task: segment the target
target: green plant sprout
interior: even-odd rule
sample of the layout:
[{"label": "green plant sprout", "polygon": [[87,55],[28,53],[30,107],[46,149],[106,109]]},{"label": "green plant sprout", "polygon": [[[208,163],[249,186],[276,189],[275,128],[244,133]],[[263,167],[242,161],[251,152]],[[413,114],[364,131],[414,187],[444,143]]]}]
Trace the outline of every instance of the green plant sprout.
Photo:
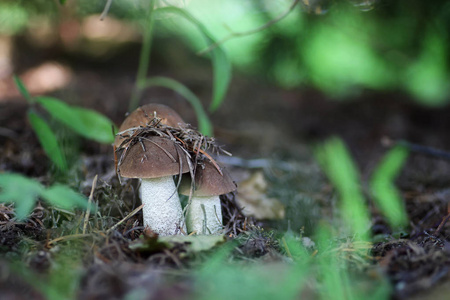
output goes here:
[{"label": "green plant sprout", "polygon": [[17,88],[29,104],[28,113],[28,117],[31,125],[39,140],[39,141],[45,152],[58,169],[64,172],[68,170],[66,159],[59,142],[55,134],[44,118],[35,110],[35,106],[39,105],[47,111],[51,117],[63,124],[82,137],[102,143],[111,143],[115,140],[112,131],[115,127],[113,123],[105,116],[92,110],[69,105],[56,98],[48,97],[32,97],[31,95],[19,77],[14,76],[14,80]]},{"label": "green plant sprout", "polygon": [[32,210],[38,197],[41,198],[50,204],[63,209],[71,209],[75,207],[86,209],[87,207],[87,201],[86,197],[76,192],[64,185],[56,184],[50,187],[46,188],[38,182],[19,174],[11,173],[0,174],[0,202],[7,203],[15,203],[15,211],[17,219],[23,220]]},{"label": "green plant sprout", "polygon": [[[344,218],[354,230],[353,233],[360,235],[364,233],[364,230],[368,230],[369,222],[368,211],[359,187],[359,176],[355,166],[342,141],[334,137],[317,149],[316,155],[325,172],[337,189],[341,198]],[[396,188],[394,182],[402,168],[408,156],[409,152],[406,147],[398,146],[388,152],[373,172],[370,184],[370,189],[374,199],[375,204],[386,218],[392,228],[396,229],[407,225],[408,220],[404,205],[399,192]]]},{"label": "green plant sprout", "polygon": [[389,151],[378,164],[372,175],[372,178],[370,184],[370,189],[374,199],[375,203],[379,208],[391,226],[396,229],[407,225],[408,220],[403,201],[399,192],[394,185],[394,181],[400,172],[409,154],[409,152],[407,148],[403,146],[396,146]]},{"label": "green plant sprout", "polygon": [[337,190],[339,195],[342,219],[348,226],[350,230],[350,235],[355,235],[356,239],[363,241],[369,241],[370,218],[369,217],[368,208],[366,204],[360,188],[359,175],[356,167],[349,153],[342,140],[336,138],[332,138],[316,148],[315,154],[319,163],[326,174]]}]

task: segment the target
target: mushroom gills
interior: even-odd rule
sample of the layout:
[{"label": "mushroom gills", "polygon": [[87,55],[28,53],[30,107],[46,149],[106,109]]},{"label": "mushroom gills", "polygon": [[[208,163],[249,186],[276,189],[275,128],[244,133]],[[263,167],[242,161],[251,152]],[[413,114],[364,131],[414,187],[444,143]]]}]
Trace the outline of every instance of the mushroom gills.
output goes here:
[{"label": "mushroom gills", "polygon": [[140,195],[143,205],[143,216],[144,226],[149,228],[155,232],[162,236],[186,233],[186,226],[177,190],[172,176],[163,176],[165,177],[151,178],[142,178],[140,190]]},{"label": "mushroom gills", "polygon": [[197,234],[220,234],[223,228],[222,223],[222,214],[220,196],[193,196],[187,209],[186,218],[186,223],[188,232],[194,232]]}]

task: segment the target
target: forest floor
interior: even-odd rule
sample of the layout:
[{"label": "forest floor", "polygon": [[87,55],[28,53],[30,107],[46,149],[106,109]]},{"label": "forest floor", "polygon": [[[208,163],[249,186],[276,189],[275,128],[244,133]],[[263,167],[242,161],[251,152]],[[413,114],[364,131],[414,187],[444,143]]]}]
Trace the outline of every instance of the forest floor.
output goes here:
[{"label": "forest floor", "polygon": [[[231,260],[271,265],[289,262],[290,258],[279,239],[287,230],[303,238],[312,237],[318,223],[333,219],[335,207],[334,191],[315,161],[312,147],[330,136],[340,136],[348,147],[359,168],[363,185],[367,183],[371,173],[387,149],[381,142],[382,138],[400,139],[438,149],[449,149],[450,107],[426,108],[416,105],[403,94],[363,92],[358,98],[347,101],[334,101],[313,90],[282,90],[263,81],[238,74],[233,79],[227,98],[220,109],[211,115],[217,140],[239,160],[223,160],[241,188],[236,195],[223,199],[228,233],[225,237],[215,237],[197,244],[187,241],[165,241],[143,231],[140,211],[113,230],[108,230],[140,205],[135,180],[125,180],[121,185],[115,175],[112,147],[87,141],[63,132],[70,150],[73,166],[68,175],[62,177],[52,168],[27,120],[26,111],[27,103],[10,87],[0,100],[0,172],[18,172],[46,184],[60,181],[89,195],[96,174],[98,179],[93,196],[99,207],[86,232],[82,232],[83,211],[74,213],[49,207],[40,202],[26,221],[20,222],[14,218],[14,207],[8,204],[0,204],[0,294],[3,299],[44,299],[50,294],[83,299],[137,299],[145,293],[144,299],[192,299],[199,290],[192,273],[214,253],[218,244],[232,244]],[[441,299],[450,290],[450,224],[437,228],[447,215],[450,190],[450,162],[412,152],[396,183],[401,191],[409,215],[409,226],[401,232],[392,232],[371,203],[372,224],[370,230],[377,242],[370,246],[368,265],[361,267],[366,273],[374,269],[386,275],[392,285],[391,296],[400,299]],[[50,61],[60,63],[70,70],[70,84],[50,94],[71,104],[98,110],[119,125],[125,115],[135,76],[138,47],[133,47],[109,60],[100,61],[54,49],[41,52],[18,38],[14,63],[19,75]],[[151,73],[173,77],[190,87],[207,104],[210,97],[210,71],[208,62],[197,58],[185,57],[186,64],[167,65],[161,53],[154,53]],[[152,102],[163,103],[175,109],[188,123],[197,124],[193,110],[181,97],[168,90],[156,88],[144,92],[141,104]],[[238,210],[236,206],[250,206],[245,198],[254,200],[253,218]],[[309,285],[310,291],[302,291],[312,298],[318,298],[317,291]],[[76,272],[66,274],[63,268],[75,266]],[[58,290],[58,286],[70,286],[65,290]],[[45,285],[48,292],[43,292],[41,284]],[[315,245],[310,244],[312,256]]]}]

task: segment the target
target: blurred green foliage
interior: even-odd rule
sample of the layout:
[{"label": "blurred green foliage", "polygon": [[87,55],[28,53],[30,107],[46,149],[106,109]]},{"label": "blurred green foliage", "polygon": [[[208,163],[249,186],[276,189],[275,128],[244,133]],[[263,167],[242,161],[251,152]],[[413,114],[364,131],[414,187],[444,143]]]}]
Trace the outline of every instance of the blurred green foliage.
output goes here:
[{"label": "blurred green foliage", "polygon": [[59,141],[56,135],[51,128],[44,119],[37,114],[32,111],[28,111],[28,116],[31,126],[36,134],[41,145],[48,158],[56,165],[58,169],[64,172],[68,169],[66,158]]},{"label": "blurred green foliage", "polygon": [[[329,226],[321,225],[317,231],[316,237],[318,245],[319,254],[316,261],[318,268],[316,277],[321,281],[321,287],[319,290],[321,299],[334,299],[338,300],[353,299],[371,299],[375,300],[382,299],[389,299],[391,291],[391,287],[387,279],[381,276],[368,278],[366,274],[356,271],[352,266],[351,256],[365,255],[368,249],[358,249],[358,243],[353,244],[337,242],[337,238]],[[339,251],[349,251],[345,254],[340,254]],[[339,250],[345,245],[346,250]]]},{"label": "blurred green foliage", "polygon": [[[402,90],[412,95],[415,100],[423,104],[435,106],[447,103],[450,89],[449,84],[448,48],[450,4],[446,1],[425,2],[417,0],[406,3],[379,1],[366,1],[374,4],[364,6],[364,1],[319,1],[314,2],[324,6],[319,15],[312,12],[316,10],[306,10],[301,5],[284,19],[265,30],[252,35],[231,39],[222,45],[233,63],[240,71],[253,75],[266,77],[273,80],[283,88],[316,87],[336,99],[347,99],[365,89],[389,91]],[[208,29],[218,41],[232,33],[247,31],[261,26],[280,15],[293,1],[250,1],[243,3],[239,0],[221,1],[193,0],[186,8],[197,20],[208,25]],[[187,41],[195,51],[203,47],[203,37],[187,23],[172,17],[160,20],[170,32]]]},{"label": "blurred green foliage", "polygon": [[[341,208],[342,220],[348,224],[351,230],[350,235],[354,235],[364,241],[368,241],[370,236],[366,235],[370,225],[370,220],[369,211],[361,190],[360,177],[359,173],[349,153],[341,139],[333,138],[316,148],[316,156],[322,168],[338,192],[341,204]],[[375,205],[378,207],[393,229],[398,229],[403,226],[407,226],[408,220],[404,204],[399,192],[395,186],[395,180],[404,165],[409,153],[405,147],[397,146],[389,151],[377,166],[373,172],[370,184],[371,192],[373,196]]]},{"label": "blurred green foliage", "polygon": [[73,191],[68,187],[60,185],[54,185],[48,188],[43,187],[39,182],[21,175],[12,173],[2,173],[0,176],[0,203],[14,203],[16,216],[20,220],[24,220],[32,210],[38,197],[45,200],[50,204],[60,208],[69,209],[76,207],[87,209],[87,199],[82,195]]},{"label": "blurred green foliage", "polygon": [[19,32],[24,29],[28,21],[29,15],[27,10],[23,8],[17,3],[2,2],[0,5],[0,34],[14,34]]},{"label": "blurred green foliage", "polygon": [[303,246],[301,238],[292,232],[284,235],[281,240],[286,255],[290,259],[267,264],[260,261],[249,261],[231,260],[234,245],[229,243],[217,250],[198,269],[195,273],[195,299],[243,299],[247,300],[266,299],[371,299],[389,299],[392,288],[388,280],[382,276],[370,277],[363,271],[355,269],[353,258],[360,256],[359,264],[366,256],[371,243],[351,242],[339,240],[328,225],[321,225],[314,236],[317,246],[308,249]]},{"label": "blurred green foliage", "polygon": [[399,192],[395,186],[394,182],[404,165],[409,154],[408,148],[401,146],[396,146],[388,152],[378,164],[372,175],[370,186],[375,202],[387,219],[389,223],[393,228],[398,229],[399,227],[406,226],[408,222],[408,220],[403,201]]},{"label": "blurred green foliage", "polygon": [[[287,264],[258,264],[228,263],[227,259],[231,252],[232,248],[229,244],[220,249],[206,261],[196,273],[196,299],[244,299],[248,300],[259,299],[295,299],[300,293],[304,286],[309,270],[306,263],[300,263],[296,266],[292,266]],[[295,247],[298,247],[298,243],[296,243]],[[277,275],[274,276],[275,271]]]},{"label": "blurred green foliage", "polygon": [[333,138],[316,148],[316,157],[322,168],[336,189],[339,195],[341,220],[348,225],[350,231],[346,235],[355,236],[357,240],[368,241],[370,237],[369,233],[370,223],[369,211],[362,193],[360,185],[360,176],[356,166],[343,142],[337,138]]},{"label": "blurred green foliage", "polygon": [[[300,1],[295,10],[282,20],[267,29],[247,36],[232,39],[221,45],[234,65],[242,72],[271,79],[284,88],[292,88],[312,86],[320,89],[336,99],[346,99],[364,89],[403,91],[411,94],[419,103],[435,106],[447,103],[449,98],[449,58],[448,43],[450,23],[450,3],[444,0],[426,1],[416,0],[405,2],[343,0]],[[233,32],[242,32],[256,28],[272,20],[285,11],[294,2],[289,0],[266,1],[249,1],[231,0],[225,1],[193,0],[188,2],[180,1],[185,13],[190,15],[195,22],[171,14],[159,17],[156,35],[174,36],[185,41],[195,52],[205,48],[205,36],[196,24],[203,24],[211,38],[219,40]],[[25,28],[28,21],[35,16],[56,17],[59,5],[51,1],[7,1],[0,3],[0,32],[14,35]],[[144,22],[148,0],[114,0],[111,6],[109,14],[120,19]],[[80,16],[101,13],[105,3],[80,0],[74,6]],[[227,82],[227,74],[216,69],[216,82]],[[217,108],[218,101],[214,99],[211,109]],[[214,97],[224,92],[223,88],[219,88]],[[163,2],[156,1],[160,7]]]}]

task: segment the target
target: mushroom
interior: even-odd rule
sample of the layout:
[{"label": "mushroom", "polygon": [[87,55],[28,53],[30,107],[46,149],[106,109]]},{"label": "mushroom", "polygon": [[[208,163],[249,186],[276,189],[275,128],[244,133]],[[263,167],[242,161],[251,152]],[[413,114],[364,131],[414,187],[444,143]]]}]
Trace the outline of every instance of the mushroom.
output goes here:
[{"label": "mushroom", "polygon": [[140,194],[141,200],[144,205],[143,210],[143,218],[144,226],[149,228],[160,235],[173,235],[182,233],[186,231],[182,209],[173,176],[182,173],[189,172],[189,168],[186,156],[182,150],[176,148],[179,146],[169,139],[155,136],[149,136],[129,147],[123,155],[123,159],[118,166],[118,172],[123,177],[141,179]]},{"label": "mushroom", "polygon": [[182,209],[173,179],[173,175],[189,172],[189,167],[185,153],[170,139],[153,136],[148,136],[132,143],[130,139],[135,130],[147,126],[154,116],[161,119],[161,123],[170,126],[177,126],[185,123],[180,116],[170,108],[161,104],[148,104],[138,108],[127,117],[122,124],[113,146],[123,151],[119,163],[116,162],[117,171],[122,177],[135,178],[141,178],[140,195],[143,206],[143,217],[144,225],[160,235],[173,235],[186,230]]},{"label": "mushroom", "polygon": [[236,190],[237,186],[226,169],[217,165],[207,159],[202,162],[199,162],[196,167],[194,184],[193,186],[189,175],[183,175],[182,181],[180,187],[180,193],[189,196],[192,189],[192,197],[187,208],[186,221],[188,232],[195,232],[198,234],[218,234],[223,228],[220,196]]}]

